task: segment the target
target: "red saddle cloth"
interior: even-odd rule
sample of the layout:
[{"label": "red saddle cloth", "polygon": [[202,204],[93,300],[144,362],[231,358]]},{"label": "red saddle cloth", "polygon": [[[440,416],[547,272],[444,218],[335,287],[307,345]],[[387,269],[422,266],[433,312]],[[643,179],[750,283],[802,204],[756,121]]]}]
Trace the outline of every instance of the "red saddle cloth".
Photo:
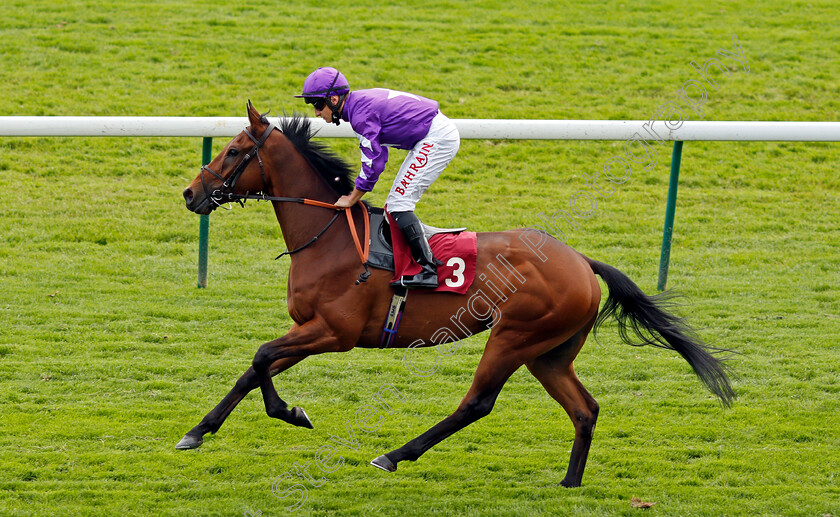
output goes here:
[{"label": "red saddle cloth", "polygon": [[[477,248],[477,240],[476,233],[463,231],[458,233],[439,233],[429,238],[429,243],[435,258],[444,264],[437,267],[438,280],[439,284],[436,289],[417,289],[412,292],[451,292],[459,294],[465,294],[475,279]],[[395,272],[393,282],[404,276],[418,274],[422,268],[413,259],[407,241],[393,220],[388,213],[393,248]]]}]

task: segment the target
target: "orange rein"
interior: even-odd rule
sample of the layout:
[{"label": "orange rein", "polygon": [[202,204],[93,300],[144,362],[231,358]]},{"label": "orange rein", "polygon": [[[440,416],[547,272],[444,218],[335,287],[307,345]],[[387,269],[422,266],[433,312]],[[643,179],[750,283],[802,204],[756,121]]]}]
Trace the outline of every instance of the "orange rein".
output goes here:
[{"label": "orange rein", "polygon": [[[358,254],[364,266],[369,258],[370,236],[370,224],[369,217],[364,217],[365,234],[364,239],[364,248],[362,245],[358,236],[351,210],[352,207],[342,208],[345,212],[350,230]],[[303,199],[303,204],[338,210],[343,210],[333,204],[323,202],[309,199]],[[356,204],[362,204],[364,209],[364,205],[360,201]]]}]

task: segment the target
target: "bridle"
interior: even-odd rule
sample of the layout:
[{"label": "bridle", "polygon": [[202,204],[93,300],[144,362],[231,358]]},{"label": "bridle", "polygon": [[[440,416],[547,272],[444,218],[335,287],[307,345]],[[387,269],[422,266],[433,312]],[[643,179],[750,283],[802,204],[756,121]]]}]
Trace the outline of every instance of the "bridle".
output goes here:
[{"label": "bridle", "polygon": [[[244,171],[247,167],[253,157],[257,157],[263,182],[263,191],[267,185],[263,163],[259,154],[259,150],[264,144],[268,137],[275,129],[279,130],[275,124],[271,123],[266,129],[259,139],[255,138],[248,128],[243,129],[245,133],[254,143],[254,147],[244,155],[242,161],[238,163],[231,174],[226,179],[206,165],[201,166],[200,177],[204,191],[210,201],[218,207],[224,208],[221,203],[232,201],[238,201],[242,206],[245,200],[252,199],[249,194],[243,195],[235,194],[231,192]],[[204,177],[204,171],[208,172],[222,182],[222,188],[210,192]]]},{"label": "bridle", "polygon": [[[291,202],[337,210],[343,210],[333,204],[305,198],[270,196],[266,195],[267,185],[264,167],[259,151],[275,128],[280,131],[276,124],[270,123],[258,140],[247,127],[243,131],[252,141],[254,145],[244,156],[227,178],[212,170],[207,164],[201,167],[200,177],[203,189],[209,200],[218,207],[230,210],[230,207],[224,207],[222,203],[236,201],[243,207],[246,201],[250,199],[261,201]],[[365,270],[356,281],[356,285],[367,280],[370,276],[367,261],[369,256],[370,234],[370,224],[369,217],[364,216],[365,230],[365,243],[363,248],[359,240],[350,207],[344,209],[355,246]],[[261,193],[254,193],[237,194],[232,192],[237,182],[254,157],[257,158],[263,183],[263,189]],[[281,253],[275,260],[285,255],[292,255],[315,243],[332,225],[339,216],[338,211],[327,225],[309,241],[301,247]],[[205,171],[223,182],[221,188],[215,189],[211,192],[204,178]]]}]

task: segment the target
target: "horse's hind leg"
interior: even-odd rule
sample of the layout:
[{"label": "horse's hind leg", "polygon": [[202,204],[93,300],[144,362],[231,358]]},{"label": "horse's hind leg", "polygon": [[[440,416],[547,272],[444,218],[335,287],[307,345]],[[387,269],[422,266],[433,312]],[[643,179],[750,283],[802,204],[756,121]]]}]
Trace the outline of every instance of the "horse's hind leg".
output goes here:
[{"label": "horse's hind leg", "polygon": [[371,464],[381,469],[391,472],[395,471],[399,462],[405,460],[414,461],[433,446],[461,429],[487,415],[491,412],[497,397],[506,381],[522,364],[505,358],[497,353],[489,352],[493,348],[489,342],[480,361],[471,387],[456,411],[424,433],[397,449],[374,459]]},{"label": "horse's hind leg", "polygon": [[526,363],[529,370],[541,383],[546,390],[565,410],[573,422],[575,429],[575,437],[566,476],[560,483],[567,488],[580,486],[592,439],[599,410],[599,405],[583,386],[574,372],[572,362],[583,344],[589,329],[586,328],[556,348]]},{"label": "horse's hind leg", "polygon": [[[204,417],[201,422],[188,432],[176,446],[176,449],[193,449],[203,445],[203,436],[208,433],[216,433],[229,415],[238,404],[250,392],[259,387],[259,379],[252,366],[238,379],[233,388],[222,400],[219,404]],[[278,360],[272,366],[269,373],[273,376],[279,374],[305,358],[306,357],[289,357]],[[302,409],[296,407],[289,411],[289,423],[300,426],[312,428],[312,426]]]}]

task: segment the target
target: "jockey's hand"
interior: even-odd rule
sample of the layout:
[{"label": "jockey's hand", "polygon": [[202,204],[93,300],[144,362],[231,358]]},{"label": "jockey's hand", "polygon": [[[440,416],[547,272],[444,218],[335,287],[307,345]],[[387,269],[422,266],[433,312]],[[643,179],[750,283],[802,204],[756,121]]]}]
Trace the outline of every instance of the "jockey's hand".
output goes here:
[{"label": "jockey's hand", "polygon": [[350,194],[342,196],[334,203],[337,208],[348,208],[354,206],[363,196],[366,192],[356,189],[354,189]]}]

